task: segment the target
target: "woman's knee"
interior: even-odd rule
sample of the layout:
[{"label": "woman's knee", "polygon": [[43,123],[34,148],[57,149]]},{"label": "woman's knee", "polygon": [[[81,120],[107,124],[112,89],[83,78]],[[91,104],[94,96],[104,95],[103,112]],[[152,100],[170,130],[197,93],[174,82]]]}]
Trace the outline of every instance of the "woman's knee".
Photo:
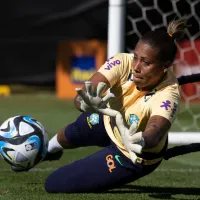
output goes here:
[{"label": "woman's knee", "polygon": [[59,143],[64,149],[68,149],[75,148],[76,146],[70,142],[68,138],[67,138],[65,133],[68,126],[71,126],[71,124],[68,125],[60,130],[57,135],[57,139]]},{"label": "woman's knee", "polygon": [[[45,188],[46,192],[51,193],[73,193],[83,191],[79,189],[83,187],[82,186],[83,182],[79,179],[78,180],[77,176],[74,174],[77,173],[78,168],[76,166],[76,161],[73,165],[73,163],[68,165],[63,166],[54,171],[46,180],[45,183]],[[75,167],[74,165],[75,163]]]},{"label": "woman's knee", "polygon": [[51,193],[58,193],[67,192],[65,191],[67,187],[66,184],[64,188],[63,183],[64,182],[66,182],[65,177],[65,175],[63,178],[63,175],[55,172],[57,171],[57,170],[54,172],[46,179],[45,184],[45,188],[46,192]]},{"label": "woman's knee", "polygon": [[52,182],[51,181],[50,179],[49,181],[49,177],[48,177],[45,182],[45,188],[46,192],[51,193],[55,193],[56,191],[54,186]]}]

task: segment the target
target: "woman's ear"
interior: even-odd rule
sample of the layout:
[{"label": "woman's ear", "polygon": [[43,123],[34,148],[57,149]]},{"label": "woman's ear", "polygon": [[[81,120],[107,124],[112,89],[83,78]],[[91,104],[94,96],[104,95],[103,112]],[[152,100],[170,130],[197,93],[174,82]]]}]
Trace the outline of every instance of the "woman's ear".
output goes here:
[{"label": "woman's ear", "polygon": [[167,72],[169,67],[173,64],[169,61],[168,61],[164,63],[164,72]]}]

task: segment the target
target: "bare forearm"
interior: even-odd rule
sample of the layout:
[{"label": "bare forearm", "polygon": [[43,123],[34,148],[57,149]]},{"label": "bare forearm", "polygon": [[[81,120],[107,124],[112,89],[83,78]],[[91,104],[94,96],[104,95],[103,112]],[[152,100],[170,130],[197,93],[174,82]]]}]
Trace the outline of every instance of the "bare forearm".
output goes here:
[{"label": "bare forearm", "polygon": [[158,145],[162,139],[165,134],[166,134],[169,129],[171,125],[169,121],[166,119],[160,116],[154,116],[152,117],[151,117],[148,123],[144,132],[143,131],[143,136],[145,144],[144,149],[147,149],[152,148]]},{"label": "bare forearm", "polygon": [[152,148],[158,145],[161,139],[158,137],[159,133],[154,131],[155,130],[151,130],[151,131],[148,132],[148,131],[143,132],[143,137],[145,144],[144,149],[147,149]]}]

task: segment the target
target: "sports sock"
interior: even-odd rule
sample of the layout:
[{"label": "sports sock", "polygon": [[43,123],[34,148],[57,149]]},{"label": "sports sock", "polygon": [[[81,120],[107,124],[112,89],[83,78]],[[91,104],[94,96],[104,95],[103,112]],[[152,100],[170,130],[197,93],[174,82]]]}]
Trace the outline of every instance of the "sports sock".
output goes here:
[{"label": "sports sock", "polygon": [[57,134],[52,138],[51,139],[49,142],[48,149],[49,154],[50,153],[54,153],[59,151],[63,149],[63,148],[60,144],[57,139]]}]

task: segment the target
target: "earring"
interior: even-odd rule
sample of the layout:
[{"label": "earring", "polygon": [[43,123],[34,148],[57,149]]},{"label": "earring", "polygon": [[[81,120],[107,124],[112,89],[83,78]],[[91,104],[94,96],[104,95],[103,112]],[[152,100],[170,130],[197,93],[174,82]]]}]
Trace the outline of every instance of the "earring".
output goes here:
[{"label": "earring", "polygon": [[165,74],[168,70],[168,68],[165,68],[164,71]]}]

